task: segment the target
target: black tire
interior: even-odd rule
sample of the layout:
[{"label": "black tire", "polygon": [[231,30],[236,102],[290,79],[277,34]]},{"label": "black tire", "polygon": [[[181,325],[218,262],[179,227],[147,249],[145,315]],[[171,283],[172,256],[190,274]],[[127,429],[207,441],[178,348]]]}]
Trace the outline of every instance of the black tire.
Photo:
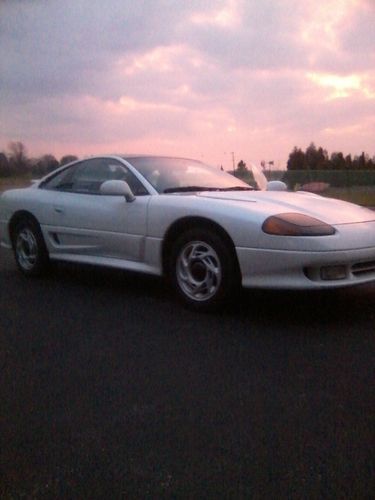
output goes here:
[{"label": "black tire", "polygon": [[18,268],[25,276],[41,276],[46,270],[49,263],[49,257],[41,230],[37,222],[32,219],[26,218],[17,223],[13,235],[13,249],[16,262]]},{"label": "black tire", "polygon": [[188,230],[181,235],[172,246],[169,263],[168,275],[170,283],[181,300],[191,308],[204,311],[214,311],[224,304],[229,303],[234,299],[240,287],[240,275],[234,251],[222,237],[212,230],[196,228]]}]

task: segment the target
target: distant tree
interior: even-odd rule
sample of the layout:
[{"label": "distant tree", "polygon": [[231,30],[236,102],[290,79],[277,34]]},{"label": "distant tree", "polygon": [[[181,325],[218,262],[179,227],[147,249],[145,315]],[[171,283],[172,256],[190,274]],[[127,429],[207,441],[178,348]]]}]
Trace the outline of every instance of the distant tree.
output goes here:
[{"label": "distant tree", "polygon": [[345,157],[345,168],[348,169],[352,169],[353,165],[352,164],[352,158],[350,154]]},{"label": "distant tree", "polygon": [[237,167],[235,173],[240,177],[246,175],[246,174],[248,171],[246,164],[242,159],[237,165]]},{"label": "distant tree", "polygon": [[370,170],[375,169],[375,157],[371,158],[364,152],[360,155],[353,158],[350,154],[344,157],[343,152],[333,152],[329,158],[328,151],[320,147],[318,149],[312,141],[304,153],[300,148],[294,147],[293,151],[289,154],[287,165],[287,170],[328,170],[332,169],[336,170],[355,169],[363,169]]},{"label": "distant tree", "polygon": [[322,148],[317,149],[314,143],[312,142],[306,150],[305,159],[305,161],[307,169],[313,170],[317,170],[322,167],[323,164],[324,166],[325,159],[324,150],[323,152]]},{"label": "distant tree", "polygon": [[330,168],[330,163],[327,150],[326,150],[321,147],[319,147],[317,151],[317,169],[321,170]]},{"label": "distant tree", "polygon": [[362,152],[358,159],[358,168],[361,169],[365,169],[366,167],[366,165],[369,159],[368,155],[367,155],[363,152]]},{"label": "distant tree", "polygon": [[335,152],[331,154],[330,162],[331,164],[331,168],[337,170],[344,170],[346,167],[346,162],[342,152]]},{"label": "distant tree", "polygon": [[14,141],[9,143],[8,147],[9,151],[9,162],[11,170],[16,174],[24,174],[28,169],[29,165],[29,161],[26,153],[26,149],[23,143],[18,141]]},{"label": "distant tree", "polygon": [[52,155],[50,154],[46,154],[39,158],[34,164],[31,169],[33,175],[40,176],[42,176],[54,170],[59,167],[59,163],[56,158]]},{"label": "distant tree", "polygon": [[11,175],[11,170],[7,156],[2,152],[0,152],[0,177],[7,177]]},{"label": "distant tree", "polygon": [[64,155],[60,160],[60,166],[67,164],[76,160],[78,160],[78,157],[74,155]]},{"label": "distant tree", "polygon": [[289,158],[287,164],[287,169],[290,170],[300,170],[304,169],[305,163],[305,154],[300,148],[294,147],[293,151],[290,153]]},{"label": "distant tree", "polygon": [[55,157],[55,156],[51,154],[47,154],[42,157],[42,160],[46,166],[46,169],[47,173],[48,173],[54,170],[60,166],[58,161]]},{"label": "distant tree", "polygon": [[352,164],[352,168],[355,169],[359,169],[361,170],[366,168],[367,160],[368,162],[369,158],[363,151],[362,154],[358,156],[358,155],[354,157]]}]

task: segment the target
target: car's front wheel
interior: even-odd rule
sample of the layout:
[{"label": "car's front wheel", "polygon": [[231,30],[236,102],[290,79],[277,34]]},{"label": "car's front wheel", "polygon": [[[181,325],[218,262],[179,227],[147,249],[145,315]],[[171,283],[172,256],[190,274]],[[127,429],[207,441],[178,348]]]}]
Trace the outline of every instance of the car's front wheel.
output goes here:
[{"label": "car's front wheel", "polygon": [[196,309],[207,310],[214,310],[224,303],[232,300],[239,287],[239,274],[233,252],[225,240],[213,231],[208,229],[192,229],[183,233],[177,240],[173,246],[170,262],[169,276],[173,286],[182,300],[188,305]]},{"label": "car's front wheel", "polygon": [[13,239],[13,246],[15,258],[18,267],[23,274],[30,276],[39,276],[45,271],[48,264],[48,254],[42,234],[39,225],[31,219],[24,219],[19,222],[15,229]]}]

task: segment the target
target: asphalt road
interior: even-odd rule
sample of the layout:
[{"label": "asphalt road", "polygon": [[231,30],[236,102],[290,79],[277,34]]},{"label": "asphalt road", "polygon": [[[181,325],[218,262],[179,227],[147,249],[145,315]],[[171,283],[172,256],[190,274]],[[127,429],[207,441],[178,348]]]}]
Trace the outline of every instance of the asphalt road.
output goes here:
[{"label": "asphalt road", "polygon": [[46,279],[30,281],[18,274],[11,258],[2,250],[0,254],[0,350],[1,498],[239,498],[270,499],[372,498],[373,410],[372,388],[374,359],[375,291],[374,285],[326,293],[244,292],[235,308],[213,315],[201,315],[184,309],[166,291],[161,280],[122,272],[58,265]]}]

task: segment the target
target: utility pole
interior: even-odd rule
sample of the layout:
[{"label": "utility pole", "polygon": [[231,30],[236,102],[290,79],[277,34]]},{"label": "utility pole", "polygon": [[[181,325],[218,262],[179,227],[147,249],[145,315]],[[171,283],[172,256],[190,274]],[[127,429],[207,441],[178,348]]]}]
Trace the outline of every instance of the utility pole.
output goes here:
[{"label": "utility pole", "polygon": [[235,159],[234,152],[231,152],[232,158],[233,170],[233,174],[235,174]]},{"label": "utility pole", "polygon": [[267,180],[272,181],[271,169],[271,165],[272,166],[274,165],[274,161],[272,160],[270,161],[268,161],[269,173],[269,179]]}]

